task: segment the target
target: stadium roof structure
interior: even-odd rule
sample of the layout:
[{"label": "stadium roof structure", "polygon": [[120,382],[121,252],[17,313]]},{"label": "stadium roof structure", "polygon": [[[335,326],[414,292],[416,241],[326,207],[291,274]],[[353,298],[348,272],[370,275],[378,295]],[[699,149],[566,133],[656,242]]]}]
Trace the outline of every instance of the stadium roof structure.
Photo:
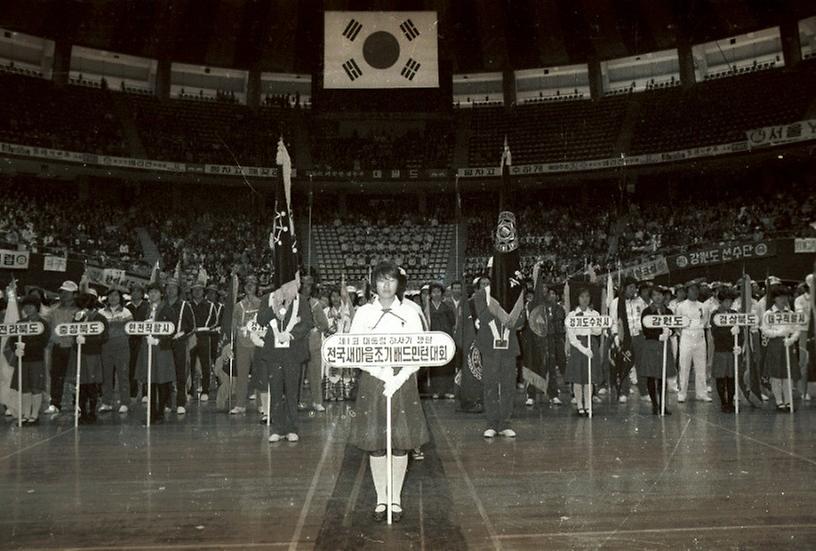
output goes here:
[{"label": "stadium roof structure", "polygon": [[709,41],[776,25],[813,15],[812,0],[567,0],[327,0],[323,2],[290,0],[263,1],[247,0],[177,0],[155,1],[117,0],[7,0],[0,4],[0,26],[66,43],[147,57],[214,66],[303,73],[317,71],[321,65],[323,10],[433,10],[439,13],[440,52],[455,72],[490,71],[562,65],[622,57]]}]

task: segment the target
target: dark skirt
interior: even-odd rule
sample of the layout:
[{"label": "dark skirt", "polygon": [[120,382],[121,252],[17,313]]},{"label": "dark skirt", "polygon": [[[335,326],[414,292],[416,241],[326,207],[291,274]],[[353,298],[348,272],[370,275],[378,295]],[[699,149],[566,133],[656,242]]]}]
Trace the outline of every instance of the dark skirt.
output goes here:
[{"label": "dark skirt", "polygon": [[[351,423],[349,443],[365,451],[380,451],[386,449],[386,398],[383,394],[384,382],[363,371],[360,378],[355,406]],[[418,448],[429,441],[429,434],[418,391],[416,374],[413,374],[392,397],[392,449],[407,450]]]},{"label": "dark skirt", "polygon": [[251,378],[251,382],[250,389],[255,390],[261,393],[267,393],[269,386],[269,375],[267,366],[267,362],[259,360],[261,355],[259,350],[257,350],[253,357],[250,368]]},{"label": "dark skirt", "polygon": [[735,365],[733,352],[730,352],[719,351],[714,353],[712,367],[712,376],[715,378],[734,378],[735,374],[734,369]]},{"label": "dark skirt", "polygon": [[[787,369],[786,348],[784,344],[784,338],[780,337],[776,337],[768,340],[764,358],[764,372],[769,378],[787,379],[788,375]],[[793,381],[798,381],[800,375],[800,371],[795,351],[798,347],[794,345],[789,350],[791,377]]]},{"label": "dark skirt", "polygon": [[[638,377],[649,377],[658,379],[662,379],[663,363],[663,352],[664,344],[662,341],[651,339],[644,339],[641,347],[638,361],[636,365],[636,370]],[[676,372],[671,343],[667,342],[666,351],[666,378],[675,376]]]},{"label": "dark skirt", "polygon": [[[570,355],[567,361],[565,376],[565,380],[570,383],[577,384],[589,384],[587,368],[589,359],[575,347],[570,345]],[[603,380],[603,359],[600,353],[600,337],[593,337],[591,341],[591,348],[593,356],[591,366],[591,383],[596,384],[600,384]],[[587,337],[579,337],[579,340],[585,345]]]},{"label": "dark skirt", "polygon": [[[161,349],[160,346],[154,346],[150,348],[152,353],[151,378],[151,384],[163,384],[177,381],[172,350],[168,349]],[[143,383],[147,383],[147,343],[144,338],[141,343],[138,358],[136,374],[136,379]]]},{"label": "dark skirt", "polygon": [[[80,384],[94,384],[103,382],[103,370],[101,354],[85,354],[83,353],[81,357],[80,372]],[[68,370],[66,377],[69,382],[76,384],[77,358],[76,348],[72,348],[70,356]]]},{"label": "dark skirt", "polygon": [[[22,391],[24,394],[29,393],[37,394],[43,392],[45,388],[45,361],[39,360],[40,361],[22,362]],[[10,388],[14,390],[18,390],[18,378],[20,375],[18,372],[18,365],[16,361],[13,365],[13,376],[11,382]]]}]

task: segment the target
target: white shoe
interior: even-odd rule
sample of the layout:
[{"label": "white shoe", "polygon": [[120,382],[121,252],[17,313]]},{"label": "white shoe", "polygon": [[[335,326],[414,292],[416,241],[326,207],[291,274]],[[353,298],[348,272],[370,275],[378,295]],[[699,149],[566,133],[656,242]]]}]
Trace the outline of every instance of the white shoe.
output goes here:
[{"label": "white shoe", "polygon": [[765,402],[769,401],[769,397],[767,395],[763,394],[761,396],[762,401]]},{"label": "white shoe", "polygon": [[678,397],[677,399],[678,403],[684,403],[686,400],[686,394],[682,392],[680,392],[678,393]]},{"label": "white shoe", "polygon": [[626,404],[628,402],[628,398],[626,395],[622,395],[618,397],[618,402],[622,404]]},{"label": "white shoe", "polygon": [[178,415],[181,415],[186,413],[186,411],[185,407],[181,406],[179,406],[176,411]]},{"label": "white shoe", "polygon": [[169,406],[165,406],[164,411],[166,413],[167,413],[171,412],[171,408]]},{"label": "white shoe", "polygon": [[533,398],[527,398],[525,402],[525,405],[529,407],[530,407],[534,406],[535,402]]},{"label": "white shoe", "polygon": [[551,400],[551,404],[556,405],[561,405],[564,403],[558,398],[560,397],[555,397]]},{"label": "white shoe", "polygon": [[203,402],[208,402],[209,396],[208,398],[208,394],[204,393],[203,392],[200,396],[200,401]]},{"label": "white shoe", "polygon": [[299,441],[299,437],[297,433],[291,432],[286,435],[286,440],[289,442],[295,442]]},{"label": "white shoe", "polygon": [[237,406],[236,406],[229,411],[229,414],[234,415],[240,414],[244,414],[246,412],[246,408]]},{"label": "white shoe", "polygon": [[323,405],[319,404],[313,404],[313,410],[317,412],[324,412],[327,410],[326,409]]},{"label": "white shoe", "polygon": [[109,412],[113,410],[113,406],[107,404],[103,404],[99,407],[98,411],[101,412]]},{"label": "white shoe", "polygon": [[500,432],[501,435],[508,438],[515,438],[517,435],[515,431],[512,429],[508,428],[501,431]]},{"label": "white shoe", "polygon": [[6,409],[5,414],[6,417],[13,417],[13,414],[11,410],[10,409]]},{"label": "white shoe", "polygon": [[128,406],[126,405],[121,405],[118,411],[119,414],[124,414],[128,412]]},{"label": "white shoe", "polygon": [[[45,412],[45,413],[50,414],[59,414],[60,412],[59,408],[53,405],[50,405]],[[7,410],[7,415],[10,415],[10,411]]]},{"label": "white shoe", "polygon": [[488,438],[490,439],[495,438],[495,437],[497,433],[494,429],[488,429],[484,431],[483,436],[484,438]]},{"label": "white shoe", "polygon": [[142,403],[145,404],[148,402],[148,398],[147,396],[143,396],[141,400]]},{"label": "white shoe", "polygon": [[248,399],[251,401],[255,401],[256,400],[256,396],[254,393],[250,395]]},{"label": "white shoe", "polygon": [[572,398],[570,403],[574,405],[577,405],[577,401],[575,397],[572,397]]},{"label": "white shoe", "polygon": [[804,399],[806,401],[811,401],[811,399],[812,399],[810,394],[805,394]]},{"label": "white shoe", "polygon": [[706,389],[707,393],[711,393],[712,391],[712,389],[710,385],[707,385]]},{"label": "white shoe", "polygon": [[607,394],[607,389],[605,388],[600,388],[598,391],[598,395],[603,396]]},{"label": "white shoe", "polygon": [[708,394],[704,394],[697,398],[700,401],[708,402],[712,402],[712,399],[710,395]]},{"label": "white shoe", "polygon": [[268,441],[270,443],[275,443],[280,441],[282,437],[278,433],[274,433],[269,436]]}]

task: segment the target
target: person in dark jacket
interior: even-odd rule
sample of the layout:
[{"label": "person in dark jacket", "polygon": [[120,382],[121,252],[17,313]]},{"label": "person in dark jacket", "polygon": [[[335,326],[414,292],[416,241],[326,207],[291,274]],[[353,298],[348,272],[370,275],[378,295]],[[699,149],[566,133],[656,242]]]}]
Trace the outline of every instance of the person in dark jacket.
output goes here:
[{"label": "person in dark jacket", "polygon": [[[176,371],[174,363],[174,355],[175,337],[178,333],[178,326],[175,334],[163,336],[148,336],[138,337],[141,339],[137,377],[147,390],[148,368],[148,349],[151,354],[150,388],[148,390],[151,394],[151,423],[156,424],[163,423],[165,408],[170,406],[171,388],[172,383],[176,378]],[[145,321],[169,322],[174,324],[178,322],[178,310],[163,300],[162,287],[157,283],[151,283],[148,287],[148,314]]]},{"label": "person in dark jacket", "polygon": [[80,310],[75,315],[74,322],[101,322],[103,326],[103,332],[97,334],[84,336],[79,334],[75,340],[69,363],[69,376],[76,385],[77,359],[78,345],[82,344],[81,353],[81,360],[77,390],[80,413],[79,424],[95,424],[98,398],[100,393],[100,387],[103,381],[102,347],[108,336],[108,323],[106,319],[99,311],[100,306],[97,293],[92,288],[78,297],[77,304]]},{"label": "person in dark jacket", "polygon": [[[144,285],[137,283],[131,287],[131,299],[125,304],[125,308],[131,312],[133,321],[146,321],[149,311],[148,303],[145,299],[145,290]],[[131,399],[136,398],[139,394],[138,383],[136,379],[136,369],[138,361],[138,355],[142,338],[138,336],[131,336],[129,339],[129,386]]]},{"label": "person in dark jacket", "polygon": [[[743,333],[739,327],[719,327],[711,322],[711,334],[714,345],[714,351],[712,367],[712,374],[716,381],[716,387],[721,403],[721,411],[725,413],[733,413],[735,409],[734,404],[735,382],[735,355],[742,354]],[[738,294],[735,291],[726,287],[721,287],[717,293],[719,305],[713,314],[723,313],[732,314],[738,313],[731,307]],[[738,337],[736,347],[734,343],[734,334]]]},{"label": "person in dark jacket", "polygon": [[267,328],[264,345],[257,357],[260,373],[266,374],[269,382],[272,432],[268,442],[278,442],[284,436],[290,443],[299,440],[297,422],[297,407],[299,391],[300,367],[309,358],[308,335],[314,325],[307,297],[297,293],[290,299],[271,293],[262,297],[257,319],[259,326]]},{"label": "person in dark jacket", "polygon": [[[9,346],[6,350],[8,363],[14,367],[10,388],[20,392],[20,375],[22,375],[22,411],[18,412],[24,424],[37,424],[39,419],[39,413],[42,402],[42,394],[45,390],[45,350],[48,344],[50,336],[49,326],[39,313],[40,307],[40,302],[38,298],[28,295],[20,301],[21,316],[20,323],[31,322],[41,322],[44,326],[44,331],[39,335],[22,337],[20,341],[9,342]],[[18,366],[17,357],[22,358],[22,371],[18,373]]]},{"label": "person in dark jacket", "polygon": [[[456,324],[456,314],[453,309],[447,302],[443,301],[444,287],[439,282],[431,282],[430,287],[430,299],[428,304],[429,322],[431,331],[441,331],[453,337]],[[430,374],[432,398],[436,399],[442,396],[449,398],[453,398],[454,366],[451,362],[446,365],[432,369]]]}]

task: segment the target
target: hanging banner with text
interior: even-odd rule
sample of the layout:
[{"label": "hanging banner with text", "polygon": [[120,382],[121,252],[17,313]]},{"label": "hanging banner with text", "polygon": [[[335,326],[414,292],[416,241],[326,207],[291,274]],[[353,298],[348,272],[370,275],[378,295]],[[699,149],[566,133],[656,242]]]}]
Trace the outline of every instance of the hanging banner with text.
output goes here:
[{"label": "hanging banner with text", "polygon": [[[659,255],[658,257],[652,260],[628,267],[622,269],[611,273],[613,281],[623,280],[627,277],[632,277],[639,281],[650,280],[658,276],[668,274],[669,268],[667,260],[663,255]],[[605,274],[602,278],[606,278]]]},{"label": "hanging banner with text", "polygon": [[794,253],[801,254],[816,253],[816,238],[796,238],[794,241]]},{"label": "hanging banner with text", "polygon": [[714,247],[692,252],[672,256],[668,257],[668,267],[670,271],[686,269],[696,267],[726,263],[746,259],[753,259],[771,257],[776,256],[776,243],[772,240],[747,243],[739,243]]},{"label": "hanging banner with text", "polygon": [[816,139],[816,119],[809,119],[788,124],[765,127],[751,130],[746,132],[749,148],[757,148]]}]

